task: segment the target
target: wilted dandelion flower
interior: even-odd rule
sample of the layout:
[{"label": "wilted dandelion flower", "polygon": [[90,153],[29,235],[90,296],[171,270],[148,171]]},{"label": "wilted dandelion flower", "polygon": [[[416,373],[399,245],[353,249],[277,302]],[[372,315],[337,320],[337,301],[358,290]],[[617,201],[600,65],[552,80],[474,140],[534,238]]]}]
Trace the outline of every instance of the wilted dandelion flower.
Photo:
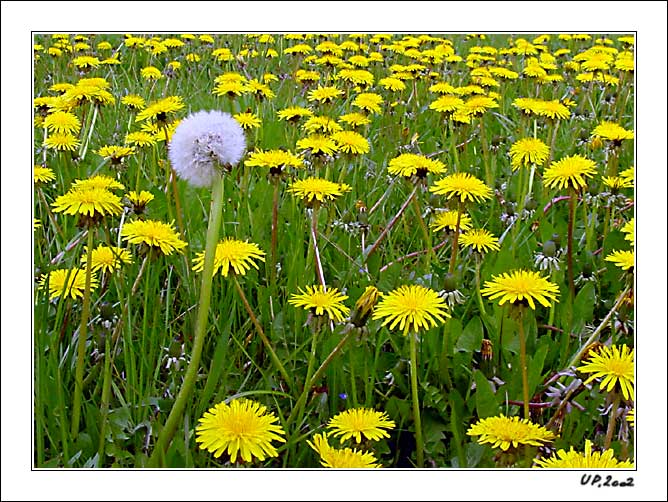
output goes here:
[{"label": "wilted dandelion flower", "polygon": [[230,114],[215,111],[201,111],[191,114],[180,122],[175,131],[169,144],[169,158],[173,168],[177,175],[195,186],[203,187],[210,186],[222,173],[224,168],[236,165],[243,155],[245,148],[245,139],[243,131],[238,122]]},{"label": "wilted dandelion flower", "polygon": [[[48,283],[50,299],[52,300],[59,297],[63,294],[65,298],[69,297],[75,299],[82,297],[85,289],[86,277],[86,273],[84,269],[78,268],[72,269],[60,269],[52,271],[42,277],[40,282],[40,286],[44,286]],[[90,291],[93,291],[98,284],[96,275],[93,272],[90,279]]]},{"label": "wilted dandelion flower", "polygon": [[460,236],[459,241],[460,245],[464,247],[470,247],[474,249],[479,253],[483,253],[492,250],[498,251],[500,249],[497,238],[487,230],[483,229],[473,229],[466,232]]},{"label": "wilted dandelion flower", "polygon": [[333,200],[351,190],[350,186],[344,183],[340,184],[324,179],[311,177],[303,180],[298,180],[292,183],[288,189],[288,191],[308,202],[312,202],[316,201],[320,203]]},{"label": "wilted dandelion flower", "polygon": [[[435,231],[445,229],[449,231],[455,231],[457,226],[458,212],[456,211],[445,210],[443,211],[439,211],[435,213],[432,221],[429,226]],[[460,231],[468,231],[471,227],[472,221],[469,215],[465,213],[461,213],[460,220]]]},{"label": "wilted dandelion flower", "polygon": [[229,405],[223,401],[211,408],[199,419],[199,423],[195,430],[196,434],[196,442],[200,444],[200,448],[209,451],[217,458],[227,451],[232,463],[236,462],[238,455],[244,462],[251,462],[254,457],[263,462],[268,457],[277,457],[278,453],[272,443],[274,441],[285,442],[283,429],[277,424],[278,418],[263,405],[254,401],[243,399],[234,399]]},{"label": "wilted dandelion flower", "polygon": [[56,179],[54,172],[49,168],[37,165],[35,165],[33,170],[34,182],[35,184],[42,183],[47,183]]},{"label": "wilted dandelion flower", "polygon": [[584,383],[587,384],[598,378],[601,378],[600,389],[609,392],[614,390],[616,386],[620,389],[623,395],[626,400],[634,400],[634,350],[623,343],[621,346],[613,345],[611,347],[603,346],[597,351],[592,353],[585,364],[577,368],[581,373],[593,373]]},{"label": "wilted dandelion flower", "polygon": [[633,463],[627,460],[620,461],[615,458],[613,449],[608,449],[603,452],[593,451],[591,442],[588,438],[585,443],[585,451],[582,453],[575,451],[571,445],[569,452],[561,449],[549,458],[539,459],[535,460],[534,468],[557,468],[580,469],[599,469],[622,468],[634,468]]},{"label": "wilted dandelion flower", "polygon": [[576,154],[552,163],[543,173],[543,183],[550,188],[557,188],[562,189],[571,187],[575,189],[584,188],[586,185],[586,178],[592,177],[596,172],[596,163],[586,157]]},{"label": "wilted dandelion flower", "polygon": [[370,148],[367,139],[358,133],[353,131],[340,131],[331,135],[331,137],[337,144],[338,150],[345,153],[354,154],[364,154],[369,152]]},{"label": "wilted dandelion flower", "polygon": [[[132,263],[132,257],[127,249],[111,246],[100,245],[92,250],[91,269],[95,272],[99,270],[110,273],[120,268],[122,264],[127,264]],[[88,251],[85,247],[85,251],[81,258],[83,268],[87,263]]]},{"label": "wilted dandelion flower", "polygon": [[437,321],[441,323],[450,316],[446,311],[445,301],[439,296],[437,292],[419,285],[404,285],[385,295],[377,306],[373,314],[373,319],[384,319],[382,323],[383,327],[389,323],[389,329],[393,329],[397,326],[406,336],[411,329],[416,333],[421,329],[429,329],[437,325]]},{"label": "wilted dandelion flower", "polygon": [[483,182],[477,178],[467,173],[455,173],[437,181],[430,187],[430,191],[437,194],[444,195],[449,199],[454,197],[459,198],[462,203],[468,200],[479,202],[492,197],[492,190]]},{"label": "wilted dandelion flower", "polygon": [[179,252],[187,246],[187,242],[182,241],[174,229],[172,224],[167,224],[159,221],[151,220],[137,220],[126,223],[122,228],[121,233],[122,239],[134,244],[144,244],[151,248],[159,249],[163,254],[168,255],[175,251]]},{"label": "wilted dandelion flower", "polygon": [[[223,277],[227,277],[231,268],[236,275],[244,275],[249,270],[251,266],[258,270],[258,267],[254,260],[259,260],[264,261],[264,253],[256,244],[243,241],[228,237],[218,242],[215,252],[213,271],[213,276],[220,269]],[[199,252],[193,261],[193,270],[197,272],[204,271],[205,251]]]},{"label": "wilted dandelion flower", "polygon": [[550,307],[552,301],[556,302],[559,291],[559,286],[540,276],[537,272],[521,270],[515,270],[509,273],[503,273],[497,276],[493,276],[492,281],[486,281],[481,293],[492,300],[499,299],[499,306],[507,302],[514,305],[528,304],[531,308],[535,310],[535,300],[545,307]]},{"label": "wilted dandelion flower", "polygon": [[80,143],[77,137],[71,134],[67,133],[55,133],[48,136],[44,142],[44,144],[47,148],[56,150],[61,151],[75,151],[79,147]]},{"label": "wilted dandelion flower", "polygon": [[81,128],[81,124],[77,116],[71,113],[63,111],[55,111],[45,117],[44,126],[51,132],[67,134],[78,134]]},{"label": "wilted dandelion flower", "polygon": [[528,166],[532,164],[541,165],[546,161],[549,155],[549,148],[544,142],[539,139],[533,138],[525,138],[517,141],[513,144],[510,150],[511,164],[513,172],[522,166]]},{"label": "wilted dandelion flower", "polygon": [[292,294],[288,302],[292,305],[312,311],[316,315],[321,316],[326,314],[331,320],[338,322],[343,322],[345,318],[349,313],[349,308],[342,303],[349,297],[342,294],[335,288],[328,288],[326,291],[321,284],[316,286],[306,286],[306,291],[299,288],[300,294]]},{"label": "wilted dandelion flower", "polygon": [[381,466],[372,453],[360,451],[356,449],[347,448],[341,449],[332,448],[328,443],[327,438],[327,434],[323,433],[314,435],[313,442],[307,440],[307,444],[319,454],[321,461],[321,465],[327,468],[345,468],[349,469],[360,468],[380,468]]},{"label": "wilted dandelion flower", "polygon": [[521,445],[542,446],[556,438],[555,434],[543,427],[533,423],[526,419],[521,419],[518,417],[508,417],[501,415],[499,416],[491,417],[480,420],[469,428],[466,435],[473,436],[480,436],[477,443],[482,444],[489,443],[494,448],[501,448],[504,452],[511,447],[516,448]]},{"label": "wilted dandelion flower", "polygon": [[368,286],[355,304],[355,308],[351,315],[351,323],[358,328],[364,326],[382,294],[375,286]]},{"label": "wilted dandelion flower", "polygon": [[336,437],[340,437],[341,444],[348,438],[354,439],[358,443],[362,442],[362,437],[369,440],[376,441],[390,437],[385,429],[393,429],[395,425],[394,421],[390,420],[386,413],[367,408],[354,408],[339,413],[328,422],[327,427],[333,430],[330,434]]}]

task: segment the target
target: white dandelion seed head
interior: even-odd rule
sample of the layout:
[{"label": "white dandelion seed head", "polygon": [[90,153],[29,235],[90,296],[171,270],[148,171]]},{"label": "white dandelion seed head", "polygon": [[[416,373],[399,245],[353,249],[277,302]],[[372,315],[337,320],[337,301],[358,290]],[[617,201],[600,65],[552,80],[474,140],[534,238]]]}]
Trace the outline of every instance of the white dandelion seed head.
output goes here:
[{"label": "white dandelion seed head", "polygon": [[228,165],[232,166],[237,164],[243,156],[246,146],[245,136],[243,130],[239,124],[230,114],[214,110],[210,111],[202,110],[191,114],[180,122],[173,135],[169,145],[169,159],[175,172],[181,178],[198,187],[211,186],[214,180],[220,176],[222,167]]}]

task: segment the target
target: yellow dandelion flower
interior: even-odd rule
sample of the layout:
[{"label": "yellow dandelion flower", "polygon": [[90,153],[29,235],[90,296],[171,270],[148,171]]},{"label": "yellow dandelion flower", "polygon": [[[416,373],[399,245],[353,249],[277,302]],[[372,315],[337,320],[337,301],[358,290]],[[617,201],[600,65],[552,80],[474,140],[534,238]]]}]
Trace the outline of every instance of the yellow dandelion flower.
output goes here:
[{"label": "yellow dandelion flower", "polygon": [[518,417],[508,417],[501,415],[480,420],[469,428],[466,435],[475,436],[480,436],[477,443],[482,444],[489,443],[494,448],[501,448],[504,452],[511,447],[516,448],[521,445],[542,446],[546,443],[550,442],[556,438],[555,434],[543,427],[533,423],[526,419],[521,419]]},{"label": "yellow dandelion flower", "polygon": [[586,187],[586,178],[591,177],[596,173],[596,163],[586,157],[576,154],[551,163],[550,167],[545,170],[543,176],[543,183],[550,188],[557,188],[562,189],[571,187],[577,189]]},{"label": "yellow dandelion flower", "polygon": [[121,98],[121,103],[127,106],[128,108],[138,110],[145,108],[145,101],[143,97],[134,94],[130,94]]},{"label": "yellow dandelion flower", "polygon": [[107,145],[100,148],[95,152],[102,157],[106,158],[110,160],[112,164],[117,164],[121,163],[122,159],[136,153],[134,147],[111,145]]},{"label": "yellow dandelion flower", "polygon": [[87,216],[93,219],[101,218],[106,215],[119,215],[122,211],[120,198],[108,190],[101,188],[80,188],[74,187],[70,191],[63,195],[58,197],[52,205],[54,212],[63,212],[66,214]]},{"label": "yellow dandelion flower", "polygon": [[463,107],[469,115],[476,116],[481,115],[489,109],[494,108],[498,108],[499,104],[492,98],[488,96],[475,96],[470,98],[465,102],[464,101]]},{"label": "yellow dandelion flower", "polygon": [[320,316],[326,314],[332,321],[343,322],[350,311],[343,303],[348,297],[342,294],[335,288],[328,288],[326,291],[321,284],[316,286],[306,286],[306,291],[299,288],[300,294],[292,294],[288,302],[297,307],[302,307],[307,310],[311,310],[314,314]]},{"label": "yellow dandelion flower", "polygon": [[48,136],[43,144],[48,148],[60,151],[75,151],[79,147],[80,143],[77,137],[71,134],[67,133],[55,133]]},{"label": "yellow dandelion flower", "polygon": [[491,250],[496,250],[497,252],[500,248],[496,237],[485,229],[474,229],[464,233],[464,234],[460,236],[459,242],[462,247],[471,247],[480,253],[487,252]]},{"label": "yellow dandelion flower", "polygon": [[623,127],[616,123],[608,121],[603,121],[597,126],[596,126],[592,133],[592,137],[596,137],[611,141],[619,146],[623,140],[634,139],[634,132],[624,129]]},{"label": "yellow dandelion flower", "polygon": [[37,165],[35,165],[33,170],[34,178],[34,183],[47,183],[56,179],[54,172],[49,168]]},{"label": "yellow dandelion flower", "polygon": [[288,191],[309,202],[317,201],[321,203],[328,201],[333,200],[351,190],[350,186],[344,183],[339,184],[325,179],[312,177],[293,182],[288,189]]},{"label": "yellow dandelion flower", "polygon": [[[439,231],[443,229],[450,231],[456,230],[458,215],[457,211],[444,210],[442,211],[435,212],[432,222],[430,223],[430,227],[435,231]],[[472,221],[469,215],[465,213],[461,213],[459,226],[460,231],[468,231],[471,227]]]},{"label": "yellow dandelion flower", "polygon": [[535,300],[545,307],[550,307],[552,302],[558,302],[557,297],[559,293],[559,286],[540,276],[537,272],[521,270],[515,270],[508,273],[503,273],[497,276],[493,276],[492,280],[485,282],[484,287],[481,291],[482,295],[489,297],[492,300],[499,299],[499,306],[507,302],[515,305],[528,304],[532,309],[536,308],[534,301]]},{"label": "yellow dandelion flower", "polygon": [[363,437],[368,440],[375,441],[390,437],[385,429],[393,429],[395,425],[394,421],[390,420],[386,413],[366,408],[354,408],[339,413],[328,422],[327,427],[333,430],[331,433],[334,437],[340,437],[341,443],[350,438],[354,438],[357,443],[361,442]]},{"label": "yellow dandelion flower", "polygon": [[522,166],[528,166],[532,164],[541,165],[546,161],[549,155],[549,148],[544,142],[539,139],[533,138],[524,138],[515,142],[510,149],[511,163],[513,171],[517,170]]},{"label": "yellow dandelion flower", "polygon": [[319,156],[320,155],[328,155],[333,156],[338,150],[337,143],[331,138],[327,136],[315,134],[302,139],[298,140],[296,145],[298,149],[310,152],[311,155]]},{"label": "yellow dandelion flower", "polygon": [[[111,273],[120,268],[122,264],[127,264],[132,263],[132,257],[130,253],[127,249],[111,246],[100,245],[92,251],[91,267],[94,272],[101,270],[103,272]],[[87,262],[88,252],[86,247],[85,251],[81,258],[82,264],[83,269]]]},{"label": "yellow dandelion flower", "polygon": [[322,133],[329,134],[341,131],[343,128],[334,120],[329,117],[323,116],[315,116],[309,118],[301,127],[310,134],[313,134],[321,131]]},{"label": "yellow dandelion flower", "polygon": [[45,117],[44,126],[51,132],[66,134],[78,134],[81,128],[81,124],[77,116],[71,113],[63,111],[55,111]]},{"label": "yellow dandelion flower", "polygon": [[602,176],[603,184],[609,188],[614,192],[618,191],[619,189],[626,188],[633,188],[633,182],[627,178],[615,176],[606,177],[608,176]]},{"label": "yellow dandelion flower", "polygon": [[580,469],[599,469],[622,468],[634,468],[633,463],[627,460],[623,461],[617,460],[614,456],[614,450],[610,449],[600,452],[599,451],[593,452],[592,443],[588,438],[585,443],[585,451],[582,453],[575,451],[571,445],[569,452],[561,449],[550,457],[543,459],[536,459],[533,468],[557,468]]},{"label": "yellow dandelion flower", "polygon": [[316,101],[322,103],[330,103],[336,98],[344,94],[343,90],[337,88],[332,86],[319,86],[319,87],[309,92],[307,100],[311,102]]},{"label": "yellow dandelion flower", "polygon": [[624,239],[631,242],[631,245],[634,246],[635,244],[635,218],[633,218],[622,226],[621,230],[625,235]]},{"label": "yellow dandelion flower", "polygon": [[302,107],[288,107],[278,112],[277,115],[280,120],[285,120],[291,122],[296,122],[301,118],[307,116],[311,116],[314,114],[310,109]]},{"label": "yellow dandelion flower", "polygon": [[[62,269],[54,270],[42,276],[39,286],[43,287],[48,284],[49,295],[51,300],[60,297],[62,294],[65,298],[69,297],[75,299],[82,297],[85,290],[86,280],[86,270],[79,268],[72,269]],[[92,291],[97,287],[98,283],[96,275],[92,272],[90,280],[90,291]]]},{"label": "yellow dandelion flower", "polygon": [[161,71],[157,68],[152,66],[147,66],[149,67],[142,68],[140,72],[141,77],[146,80],[150,81],[154,80],[158,80],[164,77]]},{"label": "yellow dandelion flower", "polygon": [[602,346],[598,351],[592,352],[587,362],[583,365],[577,368],[581,373],[593,373],[584,383],[587,384],[598,378],[601,378],[600,389],[609,392],[613,391],[616,386],[622,391],[624,399],[629,400],[635,400],[634,385],[634,349],[630,348],[625,344],[620,347],[615,345],[610,347],[606,346]]},{"label": "yellow dandelion flower", "polygon": [[370,149],[369,143],[365,137],[358,133],[353,131],[340,131],[331,135],[331,137],[336,143],[339,151],[352,154],[362,154],[369,153]]},{"label": "yellow dandelion flower", "polygon": [[251,153],[248,158],[244,161],[245,166],[252,167],[268,167],[270,170],[270,174],[280,174],[286,167],[297,168],[304,168],[303,159],[299,156],[285,150],[270,150],[266,151],[258,150]]},{"label": "yellow dandelion flower", "polygon": [[430,191],[437,194],[444,195],[449,199],[455,197],[459,198],[462,203],[468,200],[479,202],[491,198],[492,194],[492,190],[483,182],[477,178],[467,173],[455,173],[437,181],[430,187]]},{"label": "yellow dandelion flower", "polygon": [[352,103],[352,105],[361,109],[368,112],[377,113],[381,113],[381,106],[383,103],[383,99],[380,95],[373,93],[361,93],[356,96]]},{"label": "yellow dandelion flower", "polygon": [[89,178],[82,180],[77,179],[73,182],[72,187],[74,189],[86,190],[91,189],[102,189],[111,190],[118,189],[123,190],[125,186],[112,177],[105,175],[96,175]]},{"label": "yellow dandelion flower", "polygon": [[388,172],[394,175],[398,175],[409,178],[413,176],[420,178],[424,178],[428,173],[435,174],[443,174],[446,170],[445,166],[439,159],[432,159],[421,155],[409,153],[404,153],[390,160],[388,167]]},{"label": "yellow dandelion flower", "polygon": [[605,261],[613,262],[615,265],[623,270],[633,270],[635,265],[635,255],[634,251],[618,250],[613,252],[606,256]]},{"label": "yellow dandelion flower", "polygon": [[370,124],[371,120],[366,115],[356,112],[344,114],[339,117],[339,121],[344,123],[352,127],[358,127],[364,125]]},{"label": "yellow dandelion flower", "polygon": [[389,329],[399,328],[406,336],[411,329],[416,333],[421,329],[427,330],[439,323],[445,322],[445,318],[450,317],[446,310],[445,300],[439,296],[437,292],[419,285],[404,285],[383,296],[373,314],[373,319],[380,319],[385,318],[381,325],[385,326],[389,323]]},{"label": "yellow dandelion flower", "polygon": [[180,96],[169,96],[152,103],[137,114],[135,121],[138,122],[149,120],[161,123],[168,123],[170,115],[184,108],[185,106]]},{"label": "yellow dandelion flower", "polygon": [[209,409],[200,419],[196,430],[196,442],[200,444],[200,448],[208,451],[217,458],[227,451],[232,463],[236,462],[238,455],[244,462],[250,462],[255,458],[263,462],[267,457],[277,457],[278,453],[272,443],[274,441],[285,442],[283,429],[277,424],[278,418],[263,405],[254,401],[243,399],[235,399],[229,404],[222,402]]},{"label": "yellow dandelion flower", "polygon": [[372,453],[360,451],[356,449],[347,448],[341,449],[332,448],[327,441],[327,434],[323,433],[314,435],[313,442],[307,439],[307,444],[320,455],[321,465],[327,468],[345,468],[349,469],[360,468],[380,468],[381,466]]},{"label": "yellow dandelion flower", "polygon": [[168,255],[175,251],[179,252],[187,246],[187,242],[182,241],[174,229],[173,224],[169,224],[153,220],[136,220],[127,223],[122,227],[121,234],[122,239],[134,244],[145,244],[152,248],[159,249],[163,254]]},{"label": "yellow dandelion flower", "polygon": [[139,192],[131,191],[124,196],[129,202],[132,206],[133,210],[135,214],[139,214],[143,212],[147,204],[153,200],[155,196],[151,193],[143,190]]},{"label": "yellow dandelion flower", "polygon": [[[251,267],[260,270],[254,260],[258,259],[264,261],[264,253],[256,244],[228,237],[218,242],[215,252],[213,275],[220,269],[223,277],[227,277],[231,267],[234,273],[238,275],[244,275]],[[193,261],[193,270],[197,272],[204,271],[205,251],[198,253]]]},{"label": "yellow dandelion flower", "polygon": [[138,147],[153,146],[156,142],[155,137],[151,134],[145,131],[135,131],[137,132],[128,133],[125,138],[125,143],[130,145],[134,147]]},{"label": "yellow dandelion flower", "polygon": [[246,130],[261,127],[262,121],[258,116],[253,113],[249,112],[244,113],[240,113],[233,115],[234,119],[238,122],[243,129]]},{"label": "yellow dandelion flower", "polygon": [[464,101],[459,97],[447,94],[444,94],[435,101],[430,104],[429,108],[439,112],[448,113],[454,112],[463,107]]}]

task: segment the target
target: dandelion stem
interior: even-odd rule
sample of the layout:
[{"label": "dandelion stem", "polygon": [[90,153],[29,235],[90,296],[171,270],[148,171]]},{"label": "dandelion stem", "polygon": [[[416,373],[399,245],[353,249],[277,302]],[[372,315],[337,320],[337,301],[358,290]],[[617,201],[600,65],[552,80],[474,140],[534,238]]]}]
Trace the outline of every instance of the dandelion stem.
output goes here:
[{"label": "dandelion stem", "polygon": [[487,314],[481,294],[480,281],[480,276],[481,258],[476,256],[476,272],[475,276],[476,286],[476,292],[481,314],[485,317],[487,317]]},{"label": "dandelion stem", "polygon": [[462,204],[461,200],[458,200],[457,213],[457,219],[456,226],[453,238],[452,252],[449,267],[449,274],[453,274],[455,270],[456,262],[458,251],[458,247],[460,228],[462,208]]},{"label": "dandelion stem", "polygon": [[159,435],[152,454],[148,462],[148,467],[157,467],[161,465],[167,448],[170,444],[196,381],[200,359],[206,333],[211,294],[215,253],[222,217],[224,177],[213,182],[213,187],[209,220],[207,231],[206,244],[198,313],[191,358],[181,387],[165,424]]},{"label": "dandelion stem", "polygon": [[274,350],[269,340],[263,330],[248,301],[241,287],[235,274],[233,272],[232,276],[235,287],[250,318],[254,325],[264,345],[268,351],[274,363],[281,374],[281,375],[289,387],[292,388],[292,380]]},{"label": "dandelion stem", "polygon": [[375,251],[387,234],[396,223],[411,202],[413,198],[416,195],[418,187],[416,186],[401,207],[396,215],[392,219],[388,224],[374,243],[364,257],[365,264],[371,254]]},{"label": "dandelion stem", "polygon": [[418,219],[423,235],[425,241],[425,245],[427,250],[426,257],[426,266],[427,270],[430,270],[430,263],[433,252],[432,245],[432,241],[431,236],[428,229],[422,216],[421,211],[420,205],[417,197],[413,197],[412,201],[416,215]]},{"label": "dandelion stem", "polygon": [[277,238],[278,216],[279,183],[280,180],[278,176],[274,176],[273,179],[274,185],[273,189],[272,210],[271,244],[270,278],[272,285],[275,284],[276,279],[277,247]]},{"label": "dandelion stem", "polygon": [[568,280],[570,295],[570,301],[572,302],[574,298],[575,292],[573,265],[573,229],[577,198],[577,194],[572,186],[570,189],[569,210],[569,215],[567,231],[567,256]]},{"label": "dandelion stem", "polygon": [[615,429],[617,414],[617,410],[619,406],[620,401],[620,397],[618,391],[613,391],[613,402],[609,414],[609,418],[604,445],[605,450],[609,449],[612,441],[612,439]]},{"label": "dandelion stem", "polygon": [[318,247],[317,240],[317,235],[318,213],[319,207],[317,202],[312,209],[311,230],[311,236],[312,240],[315,259],[315,263],[316,275],[320,283],[326,291],[326,284]]},{"label": "dandelion stem", "polygon": [[83,377],[85,358],[85,347],[87,335],[87,328],[90,309],[92,263],[93,241],[93,229],[89,226],[87,238],[87,250],[85,287],[83,295],[83,302],[80,327],[78,338],[78,347],[75,374],[75,384],[73,402],[73,411],[71,427],[71,431],[73,439],[77,438],[79,430],[79,424],[81,408],[81,403],[83,387]]},{"label": "dandelion stem", "polygon": [[92,134],[97,117],[98,113],[98,106],[94,105],[93,115],[85,142],[82,145],[78,155],[79,159],[84,159],[87,152],[88,147]]},{"label": "dandelion stem", "polygon": [[416,447],[416,452],[417,468],[424,468],[424,447],[422,433],[418,390],[417,373],[418,369],[417,362],[417,333],[409,333],[410,343],[410,366],[411,388],[413,407],[413,414],[415,431]]},{"label": "dandelion stem", "polygon": [[41,188],[38,188],[37,192],[39,193],[40,200],[44,207],[45,212],[46,211],[49,218],[56,231],[61,238],[65,238],[62,230],[57,223],[43,192]]},{"label": "dandelion stem", "polygon": [[488,186],[494,186],[494,180],[490,169],[489,160],[489,151],[484,124],[483,116],[481,116],[479,120],[480,126],[480,136],[482,145],[483,155],[483,159],[485,170],[486,181]]},{"label": "dandelion stem", "polygon": [[523,397],[523,406],[524,418],[530,420],[529,403],[529,397],[527,368],[526,355],[526,344],[523,319],[523,307],[520,305],[518,318],[519,328],[520,356],[520,361],[522,377]]}]

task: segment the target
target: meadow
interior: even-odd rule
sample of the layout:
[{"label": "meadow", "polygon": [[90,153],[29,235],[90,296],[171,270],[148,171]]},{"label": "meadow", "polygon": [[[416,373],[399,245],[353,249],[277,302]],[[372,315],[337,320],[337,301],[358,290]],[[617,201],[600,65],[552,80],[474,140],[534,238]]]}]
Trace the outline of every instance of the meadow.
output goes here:
[{"label": "meadow", "polygon": [[34,39],[34,356],[34,466],[38,468],[362,468],[631,468],[634,464],[634,36],[627,34],[35,34]]}]

